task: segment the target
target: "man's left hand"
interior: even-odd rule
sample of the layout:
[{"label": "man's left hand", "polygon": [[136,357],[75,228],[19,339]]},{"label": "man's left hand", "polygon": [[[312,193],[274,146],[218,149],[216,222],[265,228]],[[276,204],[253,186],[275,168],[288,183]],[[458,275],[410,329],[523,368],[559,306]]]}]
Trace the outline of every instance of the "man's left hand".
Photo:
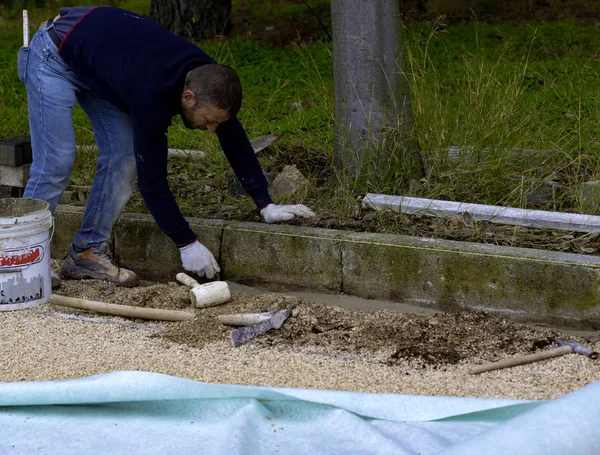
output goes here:
[{"label": "man's left hand", "polygon": [[296,216],[305,218],[314,217],[315,213],[307,207],[301,204],[293,205],[277,205],[272,203],[265,207],[260,212],[264,219],[268,223],[273,223],[290,220]]}]

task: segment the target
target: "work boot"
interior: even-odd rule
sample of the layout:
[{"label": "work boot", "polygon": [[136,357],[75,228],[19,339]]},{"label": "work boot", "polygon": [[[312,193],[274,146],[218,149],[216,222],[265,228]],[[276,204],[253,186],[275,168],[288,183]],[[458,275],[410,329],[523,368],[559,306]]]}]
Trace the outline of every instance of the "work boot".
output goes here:
[{"label": "work boot", "polygon": [[51,271],[51,287],[52,289],[56,289],[60,287],[61,285],[61,281],[58,275],[55,273]]},{"label": "work boot", "polygon": [[137,275],[132,271],[122,268],[115,264],[113,260],[108,253],[93,247],[86,250],[80,253],[76,252],[72,245],[69,245],[68,253],[62,264],[61,271],[64,277],[74,279],[97,279],[107,281],[121,286],[130,287],[137,286],[139,281]]}]

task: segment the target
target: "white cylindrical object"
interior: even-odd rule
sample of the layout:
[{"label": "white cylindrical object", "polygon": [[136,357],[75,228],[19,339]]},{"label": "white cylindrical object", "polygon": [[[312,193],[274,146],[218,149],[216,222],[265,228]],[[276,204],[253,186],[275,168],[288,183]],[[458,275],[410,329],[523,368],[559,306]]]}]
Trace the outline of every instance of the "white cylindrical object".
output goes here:
[{"label": "white cylindrical object", "polygon": [[216,281],[197,286],[190,290],[190,298],[194,307],[201,308],[220,305],[227,302],[231,297],[230,291],[226,282],[224,281]]},{"label": "white cylindrical object", "polygon": [[236,326],[244,326],[257,324],[263,322],[272,318],[275,312],[265,312],[263,313],[235,314],[225,315],[218,315],[217,318],[222,324]]},{"label": "white cylindrical object", "polygon": [[23,10],[23,46],[26,47],[29,45],[29,27],[28,12],[27,10]]},{"label": "white cylindrical object", "polygon": [[35,199],[2,198],[0,202],[0,311],[9,310],[18,310],[39,305],[47,302],[51,292],[50,253],[51,229],[54,222],[47,202]]},{"label": "white cylindrical object", "polygon": [[200,283],[188,275],[184,273],[179,273],[177,274],[176,275],[176,279],[181,283],[187,286],[192,288],[198,286],[200,286]]}]

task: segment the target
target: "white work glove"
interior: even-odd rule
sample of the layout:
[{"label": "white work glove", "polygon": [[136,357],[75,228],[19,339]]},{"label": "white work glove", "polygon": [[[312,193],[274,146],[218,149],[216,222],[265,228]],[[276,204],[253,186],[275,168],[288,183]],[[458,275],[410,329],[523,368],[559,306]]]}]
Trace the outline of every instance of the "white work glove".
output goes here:
[{"label": "white work glove", "polygon": [[212,253],[203,245],[197,240],[195,242],[180,248],[180,251],[183,268],[187,271],[194,272],[201,276],[206,276],[207,279],[212,279],[216,273],[220,272],[220,268]]},{"label": "white work glove", "polygon": [[305,218],[314,217],[315,213],[307,207],[301,204],[295,205],[278,205],[271,203],[267,207],[263,208],[260,212],[264,219],[268,223],[273,223],[290,220],[296,216]]}]

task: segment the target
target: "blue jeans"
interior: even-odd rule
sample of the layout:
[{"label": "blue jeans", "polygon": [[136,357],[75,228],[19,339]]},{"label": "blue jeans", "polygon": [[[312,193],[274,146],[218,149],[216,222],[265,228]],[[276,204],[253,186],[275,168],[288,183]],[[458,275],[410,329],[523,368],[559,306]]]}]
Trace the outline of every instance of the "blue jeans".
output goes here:
[{"label": "blue jeans", "polygon": [[33,154],[33,160],[28,181],[23,196],[47,201],[53,213],[67,185],[76,157],[75,133],[72,118],[73,107],[78,103],[89,117],[98,147],[97,170],[94,177],[82,224],[75,234],[74,247],[85,249],[95,247],[105,251],[111,236],[112,228],[133,192],[136,172],[131,121],[128,115],[98,96],[77,78],[58,54],[56,46],[48,35],[47,29],[44,25],[33,37],[29,47],[21,47],[18,57],[18,77],[25,85],[27,90],[30,131]]}]

